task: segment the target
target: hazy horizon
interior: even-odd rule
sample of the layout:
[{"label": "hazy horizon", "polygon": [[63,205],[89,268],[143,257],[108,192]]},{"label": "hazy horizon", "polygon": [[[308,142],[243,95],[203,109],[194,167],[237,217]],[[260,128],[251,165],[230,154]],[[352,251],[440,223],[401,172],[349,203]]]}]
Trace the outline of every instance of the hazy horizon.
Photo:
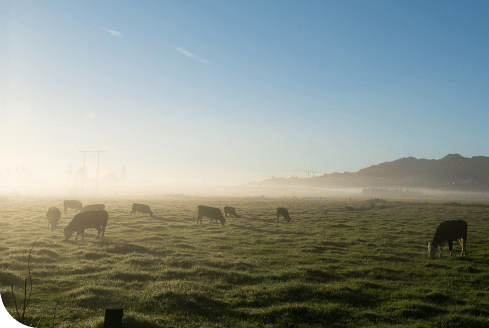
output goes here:
[{"label": "hazy horizon", "polygon": [[[0,193],[33,193],[87,195],[95,191],[98,154],[81,151],[107,151],[100,154],[98,188],[100,193],[113,194],[147,189],[186,190],[238,186],[275,177],[303,177],[338,172],[354,172],[373,165],[406,157],[438,159],[455,152],[465,157],[488,156],[489,46],[485,40],[489,27],[485,14],[489,8],[489,3],[482,1],[459,3],[413,1],[405,3],[345,1],[314,2],[276,1],[259,2],[191,1],[144,3],[110,1],[85,3],[46,0],[37,2],[10,0],[0,5],[0,39],[5,46],[0,48],[0,126]],[[82,188],[78,173],[85,164],[87,176]]]}]

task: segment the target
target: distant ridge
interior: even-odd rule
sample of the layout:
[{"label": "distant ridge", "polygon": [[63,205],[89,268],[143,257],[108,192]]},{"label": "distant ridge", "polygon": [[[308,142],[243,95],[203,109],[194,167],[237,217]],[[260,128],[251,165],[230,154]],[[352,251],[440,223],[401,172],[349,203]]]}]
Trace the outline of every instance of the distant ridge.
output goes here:
[{"label": "distant ridge", "polygon": [[350,187],[359,188],[393,187],[398,188],[429,188],[455,190],[484,191],[489,191],[489,157],[477,156],[470,158],[464,157],[458,154],[450,154],[438,160],[417,159],[413,157],[402,158],[389,162],[385,162],[365,168],[353,173],[348,172],[327,174],[311,178],[274,178],[263,181],[259,184],[283,184],[319,187],[346,188]]}]

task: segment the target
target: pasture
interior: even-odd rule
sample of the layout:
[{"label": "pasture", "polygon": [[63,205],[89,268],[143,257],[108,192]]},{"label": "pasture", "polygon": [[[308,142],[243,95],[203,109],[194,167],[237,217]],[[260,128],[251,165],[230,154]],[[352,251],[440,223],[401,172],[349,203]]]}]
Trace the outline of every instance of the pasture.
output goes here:
[{"label": "pasture", "polygon": [[[23,280],[28,277],[28,253],[34,243],[29,263],[32,277],[32,301],[26,312],[28,322],[38,323],[39,327],[102,327],[105,308],[124,308],[124,327],[388,327],[489,327],[489,202],[453,202],[444,200],[427,202],[400,201],[376,202],[363,199],[254,198],[182,197],[151,199],[81,199],[83,204],[104,203],[109,217],[104,239],[95,239],[97,230],[86,230],[84,241],[64,240],[62,228],[68,224],[75,214],[73,210],[63,213],[56,231],[48,228],[46,213],[49,207],[55,206],[62,210],[63,199],[45,198],[0,198],[0,289],[2,301],[12,315],[15,309],[11,293],[12,282],[17,300],[22,299]],[[468,224],[467,257],[460,257],[461,246],[454,242],[454,256],[450,257],[445,245],[443,258],[428,258],[427,246],[440,222],[450,219],[465,219]],[[196,224],[198,204],[222,208],[227,205],[235,207],[241,218],[227,218],[225,225],[210,225],[206,217],[201,224]],[[154,215],[130,215],[133,202],[149,204]],[[287,207],[291,217],[291,223],[276,219],[276,207]]]}]

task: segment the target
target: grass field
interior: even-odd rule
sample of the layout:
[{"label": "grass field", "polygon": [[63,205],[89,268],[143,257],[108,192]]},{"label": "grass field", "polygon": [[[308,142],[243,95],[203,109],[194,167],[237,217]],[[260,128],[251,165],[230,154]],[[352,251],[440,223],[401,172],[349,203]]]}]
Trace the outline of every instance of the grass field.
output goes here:
[{"label": "grass field", "polygon": [[[74,216],[74,210],[63,216],[56,231],[49,230],[45,214],[50,206],[62,208],[62,199],[0,198],[0,291],[5,307],[13,314],[15,309],[11,292],[12,282],[17,300],[22,299],[24,279],[28,277],[28,253],[34,243],[29,264],[33,283],[31,306],[27,310],[27,323],[33,322],[42,327],[75,327],[102,327],[105,308],[124,308],[124,327],[369,327],[489,327],[489,202],[435,202],[391,201],[384,203],[364,200],[288,198],[222,198],[169,197],[158,199],[81,199],[83,204],[104,203],[109,214],[109,220],[104,240],[95,239],[97,230],[87,230],[84,241],[64,241],[62,230]],[[427,245],[439,223],[449,219],[465,219],[468,223],[467,257],[460,257],[461,246],[454,243],[454,256],[450,257],[446,245],[443,258],[428,258]],[[242,218],[228,218],[224,226],[209,225],[209,219],[204,218],[204,224],[195,224],[198,204],[219,207],[234,206]],[[147,203],[155,216],[130,215],[132,202]],[[293,221],[275,220],[276,207],[287,207]]]}]

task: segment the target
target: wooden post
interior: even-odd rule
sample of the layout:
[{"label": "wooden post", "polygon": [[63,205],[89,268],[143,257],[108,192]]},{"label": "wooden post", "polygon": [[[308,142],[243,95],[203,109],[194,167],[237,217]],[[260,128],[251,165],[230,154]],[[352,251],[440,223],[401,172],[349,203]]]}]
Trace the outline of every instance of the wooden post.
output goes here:
[{"label": "wooden post", "polygon": [[122,328],[123,309],[106,309],[105,312],[104,328]]}]

